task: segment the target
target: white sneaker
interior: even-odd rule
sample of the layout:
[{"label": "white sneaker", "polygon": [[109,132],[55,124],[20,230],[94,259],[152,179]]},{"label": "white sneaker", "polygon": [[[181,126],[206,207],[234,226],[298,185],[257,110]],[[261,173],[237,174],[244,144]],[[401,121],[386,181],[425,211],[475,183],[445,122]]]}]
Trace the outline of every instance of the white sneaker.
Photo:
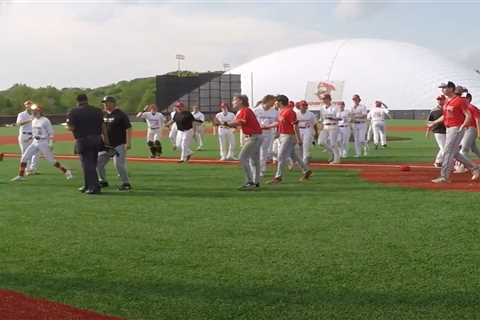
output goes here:
[{"label": "white sneaker", "polygon": [[335,160],[328,163],[331,165],[339,164],[342,162],[339,160]]},{"label": "white sneaker", "polygon": [[73,175],[71,171],[69,170],[68,169],[65,173],[65,176],[67,180],[71,180],[73,177]]},{"label": "white sneaker", "polygon": [[473,180],[474,181],[479,179],[480,177],[480,169],[477,168],[477,169],[472,170],[472,176],[471,180]]},{"label": "white sneaker", "polygon": [[464,166],[456,166],[454,170],[454,173],[464,173],[468,171]]},{"label": "white sneaker", "polygon": [[32,176],[36,174],[36,171],[34,170],[27,170],[25,173],[26,176]]},{"label": "white sneaker", "polygon": [[446,178],[442,177],[439,177],[434,179],[430,182],[439,184],[442,183],[448,183],[448,180]]},{"label": "white sneaker", "polygon": [[218,160],[223,161],[227,160],[225,159],[227,158],[222,157]]},{"label": "white sneaker", "polygon": [[24,181],[25,179],[25,177],[21,176],[17,176],[13,178],[9,181],[15,182],[16,181]]}]

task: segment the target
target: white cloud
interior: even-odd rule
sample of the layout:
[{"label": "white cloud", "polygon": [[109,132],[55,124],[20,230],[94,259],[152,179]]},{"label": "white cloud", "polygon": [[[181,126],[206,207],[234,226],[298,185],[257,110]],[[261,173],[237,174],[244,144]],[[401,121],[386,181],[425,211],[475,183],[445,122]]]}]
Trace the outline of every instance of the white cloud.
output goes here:
[{"label": "white cloud", "polygon": [[356,19],[365,17],[373,14],[381,10],[386,6],[386,2],[375,1],[371,0],[338,0],[335,9],[335,13],[338,18],[343,19]]},{"label": "white cloud", "polygon": [[2,49],[0,61],[0,70],[8,70],[7,77],[0,77],[0,88],[5,88],[17,82],[38,86],[49,85],[62,86],[96,86],[127,79],[164,73],[176,69],[175,53],[182,53],[186,55],[185,67],[192,70],[221,70],[223,62],[227,62],[234,66],[253,58],[279,49],[325,39],[318,31],[310,31],[292,25],[257,19],[248,16],[226,15],[215,15],[204,12],[180,12],[173,6],[155,6],[141,5],[135,6],[61,5],[25,5],[17,4],[10,7],[8,13],[0,19],[0,35],[2,39]]}]

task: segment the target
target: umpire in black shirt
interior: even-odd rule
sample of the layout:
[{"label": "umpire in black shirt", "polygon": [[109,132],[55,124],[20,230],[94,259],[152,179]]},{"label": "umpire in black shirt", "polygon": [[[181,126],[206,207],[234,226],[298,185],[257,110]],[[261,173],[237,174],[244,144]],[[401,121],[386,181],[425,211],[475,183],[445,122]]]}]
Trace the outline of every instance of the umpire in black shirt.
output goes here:
[{"label": "umpire in black shirt", "polygon": [[96,194],[100,193],[99,183],[96,170],[98,159],[98,152],[103,148],[104,140],[108,145],[108,138],[106,134],[106,128],[103,119],[103,114],[101,110],[89,105],[87,96],[84,94],[77,95],[77,107],[73,108],[69,113],[67,119],[68,128],[72,131],[76,141],[75,150],[79,154],[84,174],[84,186],[78,190],[90,194]]}]

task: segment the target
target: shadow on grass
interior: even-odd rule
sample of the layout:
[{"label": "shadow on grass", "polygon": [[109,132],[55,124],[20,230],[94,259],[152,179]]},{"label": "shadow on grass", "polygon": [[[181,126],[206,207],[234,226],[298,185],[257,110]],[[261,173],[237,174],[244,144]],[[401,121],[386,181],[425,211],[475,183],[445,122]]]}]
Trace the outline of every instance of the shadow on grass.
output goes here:
[{"label": "shadow on grass", "polygon": [[143,281],[139,280],[119,281],[85,278],[75,278],[47,276],[42,274],[0,273],[0,287],[5,289],[20,290],[25,290],[29,293],[47,295],[42,298],[53,298],[57,296],[68,296],[101,295],[110,296],[115,295],[126,301],[137,300],[137,303],[153,302],[162,298],[189,299],[193,301],[201,300],[214,302],[223,301],[237,304],[254,303],[261,305],[285,304],[306,305],[320,305],[324,304],[343,305],[397,306],[425,307],[438,306],[459,308],[466,307],[477,309],[480,313],[480,292],[440,292],[424,293],[417,291],[374,291],[344,288],[339,290],[334,290],[322,287],[294,287],[268,286],[260,285],[256,286],[234,287],[220,283],[201,284],[197,283],[158,281]]}]

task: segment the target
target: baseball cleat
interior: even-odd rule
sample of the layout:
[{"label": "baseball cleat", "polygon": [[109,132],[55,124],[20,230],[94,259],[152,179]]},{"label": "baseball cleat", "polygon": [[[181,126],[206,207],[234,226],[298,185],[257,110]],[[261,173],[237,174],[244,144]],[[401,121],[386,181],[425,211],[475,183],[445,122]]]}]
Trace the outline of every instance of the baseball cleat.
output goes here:
[{"label": "baseball cleat", "polygon": [[442,163],[434,163],[434,167],[437,168],[441,168],[442,167]]},{"label": "baseball cleat", "polygon": [[100,188],[104,188],[109,186],[109,183],[106,181],[99,181],[99,184]]},{"label": "baseball cleat", "polygon": [[3,161],[4,157],[4,153],[0,153],[0,161]]},{"label": "baseball cleat", "polygon": [[186,162],[190,161],[191,157],[191,155],[188,155],[186,158],[185,162]]},{"label": "baseball cleat", "polygon": [[129,183],[125,183],[120,186],[118,188],[119,191],[130,191],[132,188],[130,184]]},{"label": "baseball cleat", "polygon": [[331,165],[339,164],[342,162],[339,160],[335,160],[328,163]]},{"label": "baseball cleat", "polygon": [[471,180],[474,181],[479,179],[480,177],[480,169],[476,169],[472,170],[472,176]]},{"label": "baseball cleat", "polygon": [[281,177],[275,177],[270,181],[269,180],[268,184],[277,184],[281,183],[282,179]]},{"label": "baseball cleat", "polygon": [[430,182],[438,184],[443,183],[448,183],[448,180],[444,177],[439,177],[434,179]]},{"label": "baseball cleat", "polygon": [[71,171],[69,170],[68,169],[65,173],[65,176],[67,180],[69,180],[73,179],[73,175]]},{"label": "baseball cleat", "polygon": [[16,181],[24,181],[25,179],[25,177],[21,176],[17,176],[13,178],[9,181],[15,182]]},{"label": "baseball cleat", "polygon": [[226,161],[227,159],[223,157],[222,157],[218,160],[222,161]]},{"label": "baseball cleat", "polygon": [[310,170],[308,170],[308,171],[304,173],[304,174],[299,180],[299,181],[303,181],[307,180],[312,176],[313,172]]},{"label": "baseball cleat", "polygon": [[247,183],[239,188],[238,190],[243,191],[247,191],[256,190],[254,189],[259,188],[259,184],[256,184],[252,182],[248,182],[250,183]]}]

